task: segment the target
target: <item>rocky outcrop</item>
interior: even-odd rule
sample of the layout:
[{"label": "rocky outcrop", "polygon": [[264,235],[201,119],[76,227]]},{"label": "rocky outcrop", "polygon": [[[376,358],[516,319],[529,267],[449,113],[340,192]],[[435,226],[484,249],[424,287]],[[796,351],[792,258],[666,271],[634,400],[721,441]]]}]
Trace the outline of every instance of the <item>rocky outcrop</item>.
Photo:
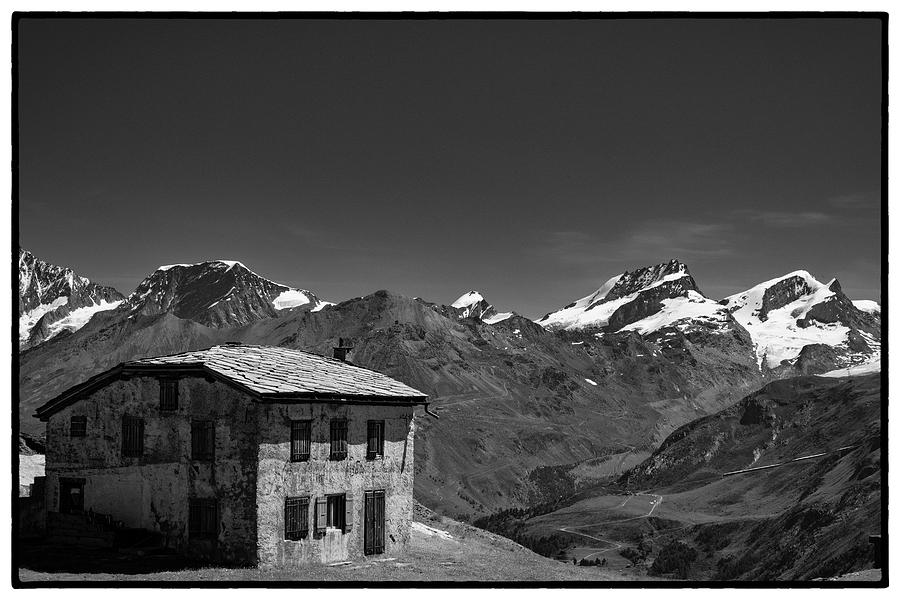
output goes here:
[{"label": "rocky outcrop", "polygon": [[688,275],[681,278],[664,282],[639,292],[636,298],[618,308],[609,318],[608,331],[616,331],[627,325],[635,322],[657,313],[662,309],[662,301],[668,299],[687,295],[688,290],[697,291],[698,289],[692,277]]},{"label": "rocky outcrop", "polygon": [[839,353],[831,346],[824,344],[811,344],[803,347],[794,364],[795,371],[800,375],[812,375],[827,372],[834,369],[840,357]]},{"label": "rocky outcrop", "polygon": [[759,320],[765,321],[769,312],[775,310],[793,302],[812,291],[807,282],[803,277],[797,276],[792,276],[779,281],[766,290],[763,296],[762,303],[759,313]]},{"label": "rocky outcrop", "polygon": [[805,317],[797,321],[797,325],[804,328],[812,325],[813,321],[821,323],[840,323],[854,330],[861,330],[879,339],[881,334],[880,315],[876,313],[865,312],[857,308],[853,303],[843,292],[838,281],[834,280],[828,288],[835,293],[826,300],[810,308]]}]

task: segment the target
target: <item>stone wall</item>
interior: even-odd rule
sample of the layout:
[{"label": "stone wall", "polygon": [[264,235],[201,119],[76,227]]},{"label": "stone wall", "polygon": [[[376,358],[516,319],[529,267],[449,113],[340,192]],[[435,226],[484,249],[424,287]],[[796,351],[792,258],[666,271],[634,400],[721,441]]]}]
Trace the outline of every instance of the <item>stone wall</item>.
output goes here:
[{"label": "stone wall", "polygon": [[[293,405],[265,404],[259,406],[259,430],[261,434],[258,459],[257,508],[259,564],[267,566],[298,566],[305,562],[330,562],[358,558],[364,555],[364,491],[385,490],[385,555],[397,555],[404,551],[409,541],[413,502],[413,448],[414,434],[413,409],[409,407],[306,403]],[[348,532],[330,528],[322,535],[315,534],[315,500],[330,494],[344,493],[353,500],[352,526]],[[288,496],[308,496],[310,500],[308,516],[310,528],[308,538],[297,541],[284,540],[284,501]],[[306,462],[290,462],[290,420],[312,419],[310,460]],[[330,461],[330,422],[332,418],[348,418],[348,458],[338,461]],[[384,458],[366,460],[367,423],[369,419],[385,421]]]},{"label": "stone wall", "polygon": [[[173,412],[161,412],[159,408],[159,383],[156,377],[138,377],[114,382],[51,416],[47,424],[46,483],[46,502],[48,511],[59,511],[59,477],[85,477],[84,509],[111,515],[128,526],[161,532],[169,546],[187,554],[240,563],[254,563],[256,559],[256,526],[257,404],[248,396],[225,384],[198,377],[182,377],[178,384],[178,410]],[[218,537],[214,540],[190,540],[188,534],[189,500],[193,498],[218,498]],[[215,424],[215,457],[213,463],[191,461],[191,419],[213,420]],[[122,457],[122,419],[125,414],[144,418],[144,453],[139,459]],[[87,436],[71,438],[69,432],[72,415],[87,416]]]}]

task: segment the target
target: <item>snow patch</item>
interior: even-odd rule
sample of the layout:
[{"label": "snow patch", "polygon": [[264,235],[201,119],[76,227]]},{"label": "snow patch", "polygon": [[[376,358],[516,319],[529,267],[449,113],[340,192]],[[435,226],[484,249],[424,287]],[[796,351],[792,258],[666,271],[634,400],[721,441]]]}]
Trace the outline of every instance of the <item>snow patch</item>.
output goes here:
[{"label": "snow patch", "polygon": [[456,301],[451,304],[452,307],[457,308],[465,308],[479,302],[484,300],[483,296],[478,292],[473,290],[459,297]]},{"label": "snow patch", "polygon": [[498,313],[493,316],[481,319],[486,323],[490,324],[494,324],[512,317],[514,313],[510,312],[503,313]]},{"label": "snow patch", "polygon": [[310,300],[308,296],[299,290],[293,289],[287,289],[276,297],[272,302],[274,306],[277,310],[281,310],[295,307],[310,303]]},{"label": "snow patch", "polygon": [[430,536],[450,540],[454,539],[450,533],[446,531],[431,527],[417,521],[413,521],[411,524],[411,528],[415,531]]},{"label": "snow patch", "polygon": [[838,369],[821,374],[820,376],[836,378],[839,377],[856,376],[881,372],[881,362],[880,353],[878,353],[873,360],[841,369]]},{"label": "snow patch", "polygon": [[325,301],[319,301],[316,305],[310,312],[317,312],[328,306],[334,306],[335,304],[336,303]]},{"label": "snow patch", "polygon": [[41,304],[29,311],[23,314],[19,318],[19,339],[21,343],[27,342],[31,330],[41,318],[47,313],[68,303],[69,296],[60,296],[49,304]]},{"label": "snow patch", "polygon": [[588,378],[584,378],[586,382],[594,386],[595,386],[599,385],[593,380]]},{"label": "snow patch", "polygon": [[63,318],[53,323],[49,327],[49,337],[53,337],[64,330],[68,330],[74,332],[86,325],[94,315],[100,312],[112,310],[118,307],[123,302],[122,300],[109,302],[104,299],[99,303],[76,309]]},{"label": "snow patch", "polygon": [[858,309],[871,314],[877,314],[881,312],[880,304],[874,301],[866,300],[855,300],[851,302]]},{"label": "snow patch", "polygon": [[680,297],[663,300],[661,310],[643,319],[622,327],[619,331],[633,330],[643,335],[687,319],[694,320],[702,319],[711,322],[725,324],[728,319],[728,314],[725,308],[716,302],[708,299],[695,291],[689,290],[686,297]]}]

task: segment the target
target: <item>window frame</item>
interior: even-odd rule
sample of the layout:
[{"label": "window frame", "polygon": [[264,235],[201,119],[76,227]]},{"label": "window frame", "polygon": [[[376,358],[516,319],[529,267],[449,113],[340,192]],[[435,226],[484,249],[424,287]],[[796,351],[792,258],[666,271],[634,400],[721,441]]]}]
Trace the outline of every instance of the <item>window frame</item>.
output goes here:
[{"label": "window frame", "polygon": [[[219,523],[218,499],[214,498],[190,498],[188,510],[188,535],[189,539],[214,539],[218,537]],[[212,528],[209,527],[211,521]]]},{"label": "window frame", "polygon": [[160,412],[177,412],[179,400],[178,393],[178,380],[174,378],[159,378],[159,408]]},{"label": "window frame", "polygon": [[[290,425],[291,429],[290,438],[290,462],[306,462],[310,460],[311,448],[312,420],[291,420]],[[305,441],[306,451],[302,452],[303,440],[304,442],[303,433],[305,433]]]},{"label": "window frame", "polygon": [[284,515],[284,540],[297,541],[308,538],[310,530],[309,525],[309,518],[310,496],[293,496],[285,498]]},{"label": "window frame", "polygon": [[215,421],[207,419],[192,419],[191,424],[191,461],[213,462],[215,459]]},{"label": "window frame", "polygon": [[326,495],[326,516],[325,529],[340,529],[342,532],[346,530],[346,510],[347,496],[345,492],[338,494],[330,494]]},{"label": "window frame", "polygon": [[[82,438],[87,437],[87,416],[83,415],[70,415],[70,438]],[[78,426],[76,429],[76,422]]]},{"label": "window frame", "polygon": [[[385,420],[367,420],[366,452],[366,460],[384,459],[384,444]],[[376,448],[373,449],[371,443],[373,435],[372,434],[373,428],[378,430],[376,441]]]},{"label": "window frame", "polygon": [[349,421],[345,418],[335,418],[330,420],[330,447],[329,460],[338,461],[347,459],[349,447]]},{"label": "window frame", "polygon": [[143,457],[144,445],[145,422],[143,417],[139,417],[127,415],[123,415],[122,422],[122,456],[126,458],[139,458]]}]

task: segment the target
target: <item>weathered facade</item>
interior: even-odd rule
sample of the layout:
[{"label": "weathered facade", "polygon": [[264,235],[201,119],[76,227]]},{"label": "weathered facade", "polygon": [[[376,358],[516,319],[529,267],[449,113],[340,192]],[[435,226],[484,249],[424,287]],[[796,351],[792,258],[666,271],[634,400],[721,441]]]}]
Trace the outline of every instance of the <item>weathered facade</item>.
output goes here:
[{"label": "weathered facade", "polygon": [[48,512],[103,513],[124,526],[158,533],[166,546],[192,556],[243,564],[291,566],[311,561],[331,562],[361,557],[366,554],[402,552],[409,538],[412,514],[414,407],[425,402],[425,395],[382,375],[332,359],[279,348],[227,345],[203,351],[124,364],[69,391],[39,409],[38,416],[47,421],[46,502]]}]

